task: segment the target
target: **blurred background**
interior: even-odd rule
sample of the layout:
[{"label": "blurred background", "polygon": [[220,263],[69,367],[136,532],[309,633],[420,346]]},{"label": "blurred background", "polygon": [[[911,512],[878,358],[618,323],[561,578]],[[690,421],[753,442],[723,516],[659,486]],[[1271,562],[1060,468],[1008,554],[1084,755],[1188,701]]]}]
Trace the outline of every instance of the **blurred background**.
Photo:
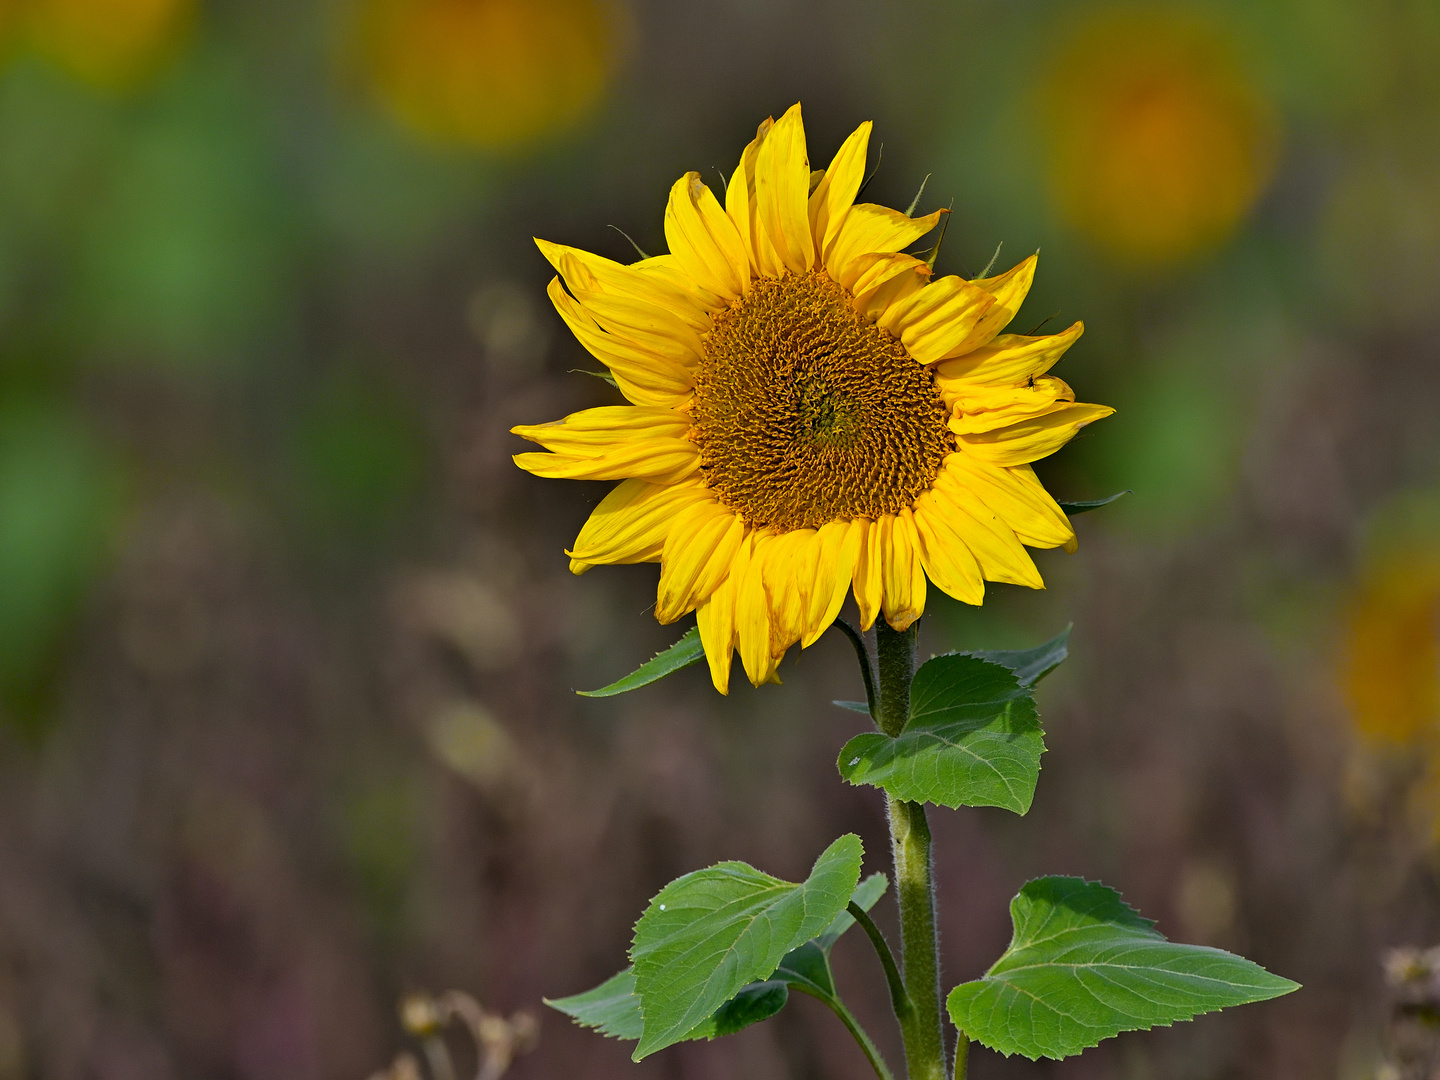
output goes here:
[{"label": "blurred background", "polygon": [[[1155,1033],[1125,1036],[1060,1066],[974,1053],[974,1078],[1370,1078],[1388,1053],[1384,952],[1440,943],[1440,7],[1427,0],[1239,0],[1134,6],[1054,0],[715,0],[3,0],[0,30],[0,1078],[363,1080],[410,1046],[394,1007],[407,991],[464,990],[492,1010],[542,1012],[539,1044],[511,1076],[864,1078],[865,1062],[818,1002],[797,1000],[776,1020],[714,1044],[685,1044],[643,1062],[538,1004],[592,986],[618,969],[642,903],[674,874],[734,857],[794,879],[839,831],[859,831],[876,870],[887,864],[881,800],[838,781],[833,756],[860,719],[826,704],[860,689],[847,644],[831,635],[782,668],[784,686],[714,695],[702,667],[613,702],[577,699],[675,640],[652,620],[654,566],[569,574],[562,550],[608,485],[536,480],[513,467],[510,427],[617,400],[547,304],[534,234],[622,259],[662,249],[665,192],[686,169],[730,172],[759,120],[802,100],[817,168],[860,120],[873,119],[884,156],[867,197],[904,208],[928,175],[920,209],[955,206],[938,269],[970,275],[1041,250],[1040,276],[1017,326],[1088,324],[1059,371],[1087,399],[1119,407],[1043,468],[1060,499],[1134,493],[1079,522],[1079,554],[1042,553],[1046,593],[995,586],[982,610],[936,600],[922,627],[922,651],[1036,644],[1073,622],[1072,660],[1041,688],[1050,749],[1032,813],[935,813],[947,985],[979,974],[1009,940],[1007,898],[1038,872],[1083,874],[1117,887],[1172,937],[1233,948],[1306,985],[1300,994]],[[873,957],[857,937],[836,949],[841,988],[896,1065],[900,1058]]]}]

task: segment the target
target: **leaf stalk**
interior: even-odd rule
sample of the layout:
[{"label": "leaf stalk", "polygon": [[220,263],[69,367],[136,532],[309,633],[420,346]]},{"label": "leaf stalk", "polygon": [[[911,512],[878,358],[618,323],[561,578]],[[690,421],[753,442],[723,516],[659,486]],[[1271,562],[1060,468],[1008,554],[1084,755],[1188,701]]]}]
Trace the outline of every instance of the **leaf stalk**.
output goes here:
[{"label": "leaf stalk", "polygon": [[858,1043],[879,1080],[894,1080],[893,1076],[875,1044],[843,1002],[837,997],[821,993],[800,983],[792,984],[792,989],[809,995],[825,1003],[840,1020]]},{"label": "leaf stalk", "polygon": [[882,933],[865,910],[852,901],[847,909],[872,942],[884,970],[891,996],[893,1010],[898,1019],[912,1013],[914,1008],[909,998],[892,952]]}]

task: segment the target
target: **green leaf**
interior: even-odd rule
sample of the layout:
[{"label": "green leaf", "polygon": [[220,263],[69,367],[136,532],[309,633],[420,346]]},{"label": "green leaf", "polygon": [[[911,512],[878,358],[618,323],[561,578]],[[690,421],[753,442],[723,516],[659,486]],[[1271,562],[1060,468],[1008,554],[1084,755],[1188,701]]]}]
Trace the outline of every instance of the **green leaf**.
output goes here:
[{"label": "green leaf", "polygon": [[774,974],[774,978],[805,989],[821,997],[834,997],[836,993],[828,952],[812,940],[787,954]]},{"label": "green leaf", "polygon": [[598,1029],[605,1036],[631,1040],[639,1040],[643,1027],[643,1020],[639,1005],[639,998],[634,995],[635,976],[632,968],[627,968],[593,989],[580,994],[558,999],[543,999],[547,1005],[570,1016],[581,1026]]},{"label": "green leaf", "polygon": [[[888,886],[888,880],[885,874],[877,872],[866,878],[857,885],[850,900],[867,913],[884,894]],[[842,910],[827,929],[814,939],[816,945],[828,954],[835,942],[855,924],[855,920],[848,910]]]},{"label": "green leaf", "polygon": [[867,716],[871,715],[870,709],[867,702],[860,701],[834,700],[832,704],[841,708]]},{"label": "green leaf", "polygon": [[1068,640],[1073,624],[1054,638],[1033,649],[1020,651],[969,651],[963,654],[976,657],[1005,667],[1013,672],[1022,687],[1032,686],[1057,667],[1068,657]]},{"label": "green leaf", "polygon": [[[627,968],[591,991],[561,999],[543,999],[547,1005],[569,1015],[581,1026],[595,1029],[605,1036],[629,1040],[640,1039],[643,1027],[640,999],[634,993],[635,976],[632,969]],[[683,1041],[715,1038],[735,1033],[744,1028],[772,1017],[782,1009],[788,1000],[788,982],[779,979],[749,984],[687,1034]]]},{"label": "green leaf", "polygon": [[644,1020],[642,1036],[633,1056],[637,1060],[686,1038],[691,1031],[749,983],[770,979],[787,953],[826,930],[846,906],[859,881],[862,846],[859,838],[851,833],[837,840],[818,858],[807,880],[800,885],[782,881],[740,862],[728,862],[685,875],[661,889],[637,924],[631,953],[635,974],[635,987]]},{"label": "green leaf", "polygon": [[697,627],[692,627],[673,645],[642,665],[633,673],[605,687],[592,691],[576,691],[581,696],[602,698],[614,696],[640,688],[699,661],[705,656]]},{"label": "green leaf", "polygon": [[898,798],[947,806],[996,806],[1024,815],[1032,803],[1044,741],[1030,689],[1008,668],[974,656],[949,654],[933,658],[918,670],[912,688],[910,717],[898,738],[871,731],[849,740],[837,761],[842,777],[850,783],[877,786]]},{"label": "green leaf", "polygon": [[[788,988],[785,982],[779,979],[747,985],[733,998],[721,1006],[704,1026],[709,1027],[706,1037],[711,1038],[733,1034],[753,1024],[771,1018],[783,1009],[788,1000]],[[698,1038],[694,1032],[686,1038]]]},{"label": "green leaf", "polygon": [[1015,934],[1009,947],[983,978],[957,986],[947,999],[951,1020],[972,1039],[1004,1054],[1059,1059],[1075,1054],[1121,1032],[1163,1026],[1224,1007],[1273,998],[1298,989],[1297,983],[1274,975],[1248,960],[1214,948],[1170,943],[1112,889],[1074,877],[1046,877],[1027,883],[1010,905]]},{"label": "green leaf", "polygon": [[1128,489],[1103,498],[1092,500],[1065,502],[1057,503],[1061,510],[1068,516],[1075,516],[1107,505],[1131,493]]},{"label": "green leaf", "polygon": [[[776,994],[775,984],[790,985],[800,984],[811,991],[834,995],[834,987],[827,957],[832,946],[855,922],[846,910],[841,912],[821,934],[785,955],[771,980],[748,984],[737,995],[684,1037],[688,1039],[712,1038],[734,1032],[775,1015],[784,1005],[789,994]],[[629,967],[588,992],[559,999],[544,999],[546,1004],[572,1017],[581,1026],[597,1029],[606,1036],[637,1041],[642,1034],[643,1022],[639,997],[634,994],[635,975]],[[886,875],[877,872],[856,885],[850,900],[868,912],[888,888]]]}]

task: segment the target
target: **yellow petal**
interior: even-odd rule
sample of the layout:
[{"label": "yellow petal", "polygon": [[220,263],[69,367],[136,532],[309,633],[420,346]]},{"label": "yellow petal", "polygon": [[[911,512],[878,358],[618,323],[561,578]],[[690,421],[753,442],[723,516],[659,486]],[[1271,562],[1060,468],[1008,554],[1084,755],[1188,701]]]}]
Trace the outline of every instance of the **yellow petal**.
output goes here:
[{"label": "yellow petal", "polygon": [[892,304],[877,320],[877,325],[899,338],[909,354],[923,365],[938,360],[967,338],[980,319],[995,303],[994,297],[961,278],[952,275],[936,280]]},{"label": "yellow petal", "polygon": [[702,287],[727,302],[741,295],[750,280],[749,261],[744,244],[734,225],[697,172],[689,172],[672,186],[664,218],[665,236],[672,255],[687,274]]},{"label": "yellow petal", "polygon": [[657,592],[656,617],[661,624],[672,623],[709,597],[725,578],[745,530],[740,518],[716,500],[692,504],[675,517],[668,533],[662,555],[662,569]]},{"label": "yellow petal", "polygon": [[647,352],[604,331],[565,290],[558,277],[552,280],[547,291],[558,312],[583,346],[611,372],[622,394],[634,404],[673,407],[690,398],[693,388],[693,376],[683,365]]},{"label": "yellow petal", "polygon": [[549,262],[572,287],[612,293],[629,297],[662,307],[676,315],[697,333],[707,332],[713,324],[711,312],[718,304],[713,298],[708,306],[702,303],[699,291],[685,282],[641,269],[638,264],[627,266],[595,254],[535,238],[536,245]]},{"label": "yellow petal", "polygon": [[785,269],[797,274],[809,272],[815,261],[808,211],[809,178],[810,174],[800,103],[787,110],[760,145],[755,165],[755,188],[758,221],[771,240]]},{"label": "yellow petal", "polygon": [[856,258],[866,254],[898,252],[933,230],[945,211],[938,211],[921,218],[911,218],[901,212],[875,204],[855,204],[846,216],[825,257],[824,266],[832,278],[847,287],[854,274],[851,265]]},{"label": "yellow petal", "polygon": [[770,680],[778,663],[772,656],[769,605],[763,581],[763,570],[769,547],[777,540],[773,534],[755,534],[750,560],[743,579],[739,584],[736,605],[737,640],[742,664],[752,684],[758,686]]},{"label": "yellow petal", "polygon": [[1075,402],[1075,393],[1064,381],[1052,376],[1040,376],[1019,387],[993,387],[964,383],[966,392],[959,395],[955,401],[946,400],[956,411],[950,423],[951,430],[957,433],[970,434],[996,429],[1051,411],[1058,404]]},{"label": "yellow petal", "polygon": [[816,532],[813,528],[782,533],[767,550],[763,576],[770,607],[770,650],[772,657],[781,657],[789,647],[802,637],[810,590],[814,575],[814,557],[813,546]]},{"label": "yellow petal", "polygon": [[963,452],[948,456],[942,464],[942,470],[955,472],[967,488],[972,491],[1002,520],[1014,531],[1021,542],[1032,547],[1051,548],[1065,545],[1075,537],[1069,520],[1040,482],[1029,465],[1004,468],[976,460]]},{"label": "yellow petal", "polygon": [[805,630],[801,643],[803,648],[807,648],[816,641],[835,620],[849,591],[862,538],[862,523],[853,521],[833,521],[819,528],[815,543],[815,566],[807,604]]},{"label": "yellow petal", "polygon": [[943,393],[953,395],[962,392],[964,383],[999,386],[1019,385],[1048,371],[1083,332],[1083,323],[1077,322],[1065,331],[1055,335],[1032,337],[1017,335],[1003,335],[959,358],[945,360],[934,367],[937,383]]},{"label": "yellow petal", "polygon": [[726,306],[714,293],[700,287],[680,266],[673,255],[668,253],[643,259],[631,264],[629,268],[642,276],[690,298],[693,306],[704,313],[705,322],[697,324],[697,329],[706,332],[714,325],[710,314]]},{"label": "yellow petal", "polygon": [[688,438],[672,439],[639,439],[616,446],[596,455],[578,455],[559,453],[525,453],[514,455],[513,460],[518,467],[540,477],[593,480],[609,480],[642,478],[659,483],[674,483],[685,479],[698,470],[700,463],[698,448]]},{"label": "yellow petal", "polygon": [[859,612],[860,630],[869,630],[880,610],[884,591],[882,571],[880,524],[861,518],[852,522],[859,536],[853,576],[853,591]]},{"label": "yellow petal", "polygon": [[852,306],[864,317],[873,322],[899,301],[919,291],[929,281],[931,270],[923,261],[901,253],[875,253],[859,257],[851,263],[856,276],[850,287],[853,294]]},{"label": "yellow petal", "polygon": [[753,538],[748,533],[743,535],[732,559],[726,578],[697,610],[697,624],[714,685],[720,693],[727,694],[736,637],[736,602],[740,585],[747,575]]},{"label": "yellow petal", "polygon": [[810,196],[808,204],[812,233],[819,263],[826,264],[825,254],[833,244],[863,182],[872,123],[866,120],[844,142]]},{"label": "yellow petal", "polygon": [[1066,404],[1057,406],[1053,411],[1007,427],[981,433],[957,436],[964,450],[977,459],[1006,467],[1031,463],[1056,451],[1073,437],[1081,427],[1112,414],[1114,408],[1089,404]]},{"label": "yellow petal", "polygon": [[932,490],[936,497],[936,507],[954,531],[970,549],[986,579],[1043,589],[1043,581],[1031,558],[1012,530],[973,492],[965,484],[960,474],[942,469]]},{"label": "yellow petal", "polygon": [[926,580],[917,548],[919,543],[911,510],[905,507],[896,515],[885,515],[879,522],[882,532],[882,576],[884,583],[883,613],[888,624],[897,631],[904,631],[923,614],[926,596]]},{"label": "yellow petal", "polygon": [[685,436],[691,422],[687,414],[672,409],[649,406],[604,406],[573,413],[558,421],[537,425],[516,425],[510,431],[549,450],[574,454],[603,452],[617,445],[637,439]]},{"label": "yellow petal", "polygon": [[581,573],[595,564],[619,564],[657,561],[661,556],[666,535],[675,515],[693,502],[713,499],[714,495],[698,483],[658,484],[631,478],[622,482],[602,499],[580,531],[570,555],[572,572]]},{"label": "yellow petal", "polygon": [[959,356],[989,342],[1010,323],[1018,311],[1032,284],[1038,256],[1033,255],[1007,272],[991,278],[975,280],[971,283],[994,296],[995,302],[974,328],[966,340],[952,352],[951,356]]},{"label": "yellow petal", "polygon": [[756,137],[743,151],[739,165],[729,180],[726,195],[726,212],[734,224],[746,247],[753,274],[775,277],[783,276],[784,265],[766,231],[758,225],[755,186],[756,162],[760,148],[774,126],[774,119],[768,118],[758,126]]},{"label": "yellow petal", "polygon": [[937,505],[935,493],[931,490],[924,493],[916,500],[913,513],[920,544],[920,554],[925,571],[931,581],[949,595],[965,603],[980,606],[984,597],[984,577],[976,560],[969,548],[955,532]]},{"label": "yellow petal", "polygon": [[694,369],[703,353],[700,336],[673,313],[658,305],[626,296],[589,289],[572,287],[569,291],[598,325],[613,336],[644,349],[649,354],[664,357],[688,369]]}]

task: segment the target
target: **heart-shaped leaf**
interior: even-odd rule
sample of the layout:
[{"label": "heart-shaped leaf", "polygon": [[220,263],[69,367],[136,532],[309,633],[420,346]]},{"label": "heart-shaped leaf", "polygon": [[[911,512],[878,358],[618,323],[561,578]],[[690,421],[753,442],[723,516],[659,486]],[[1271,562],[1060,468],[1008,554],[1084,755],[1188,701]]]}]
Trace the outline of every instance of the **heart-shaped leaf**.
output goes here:
[{"label": "heart-shaped leaf", "polygon": [[684,1038],[749,983],[768,980],[788,953],[828,929],[846,906],[859,881],[862,847],[859,838],[851,833],[837,840],[819,857],[805,883],[784,882],[741,862],[728,862],[688,874],[669,884],[655,897],[637,924],[631,954],[643,1020],[642,1036],[633,1056],[637,1060]]},{"label": "heart-shaped leaf", "polygon": [[[854,917],[843,910],[821,934],[788,953],[768,981],[749,984],[714,1014],[686,1035],[686,1040],[719,1037],[771,1017],[783,1007],[789,995],[776,992],[775,984],[798,986],[817,995],[834,995],[834,983],[829,964],[829,952],[836,940],[854,925]],[[634,994],[635,979],[633,969],[629,967],[588,992],[559,999],[545,999],[546,1004],[572,1017],[581,1026],[594,1028],[611,1037],[638,1041],[644,1029],[639,997]],[[886,875],[877,873],[858,883],[850,900],[864,910],[870,910],[887,889]]]},{"label": "heart-shaped leaf", "polygon": [[1225,1007],[1272,998],[1297,990],[1298,984],[1270,973],[1250,961],[1217,949],[1169,942],[1112,889],[1074,877],[1046,877],[1027,883],[1011,903],[1014,933],[1010,946],[983,978],[955,987],[947,1003],[953,1023],[972,1039],[1006,1055],[1017,1053],[1032,1059],[1069,1057],[1121,1032],[1163,1026]]},{"label": "heart-shaped leaf", "polygon": [[1009,668],[972,655],[948,654],[933,658],[919,669],[912,686],[910,718],[898,737],[892,738],[877,732],[865,733],[847,742],[837,761],[842,776],[850,783],[877,786],[900,799],[948,806],[996,806],[1024,815],[1032,803],[1044,743],[1031,691]]}]

